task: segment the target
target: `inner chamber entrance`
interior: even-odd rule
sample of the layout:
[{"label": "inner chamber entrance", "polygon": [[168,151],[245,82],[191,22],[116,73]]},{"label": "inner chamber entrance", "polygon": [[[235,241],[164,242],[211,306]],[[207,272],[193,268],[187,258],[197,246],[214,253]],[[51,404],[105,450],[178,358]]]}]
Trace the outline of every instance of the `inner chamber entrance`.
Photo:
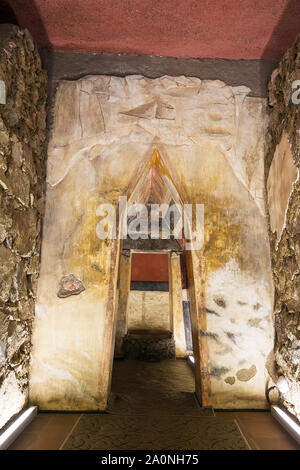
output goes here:
[{"label": "inner chamber entrance", "polygon": [[124,339],[124,349],[125,357],[133,359],[142,359],[150,361],[165,359],[173,359],[175,356],[175,345],[173,335],[172,321],[170,313],[169,290],[168,254],[164,253],[133,253],[131,263],[131,280],[128,304],[128,329],[127,334]]},{"label": "inner chamber entrance", "polygon": [[[195,388],[194,370],[187,360],[192,353],[191,327],[189,309],[189,304],[186,298],[187,281],[184,253],[160,252],[134,252],[127,256],[122,253],[120,263],[118,320],[117,324],[115,354],[112,377],[112,387],[107,410],[119,412],[121,408],[138,411],[142,408],[153,406],[161,411],[162,406],[176,409],[178,405],[192,409],[196,407],[194,394]],[[128,288],[127,302],[121,291]],[[122,276],[129,276],[126,282]]]},{"label": "inner chamber entrance", "polygon": [[[165,359],[186,358],[193,353],[189,304],[187,297],[187,281],[185,259],[185,253],[159,252],[133,253],[127,256],[122,255],[120,270],[118,318],[116,335],[115,358],[123,358],[150,361],[157,361]],[[125,281],[122,277],[127,275],[129,279]],[[126,265],[127,269],[122,269],[122,265]],[[127,292],[123,293],[124,288]]]},{"label": "inner chamber entrance", "polygon": [[[161,394],[169,396],[174,388],[181,393],[191,393],[194,397],[188,402],[194,404],[195,381],[194,372],[187,359],[193,352],[189,303],[187,297],[187,272],[184,245],[184,232],[177,238],[173,232],[180,214],[178,204],[182,206],[182,202],[159,153],[155,150],[133,191],[129,203],[142,204],[147,207],[148,219],[148,231],[152,224],[152,205],[166,205],[172,211],[166,226],[161,212],[158,220],[159,234],[149,238],[149,233],[145,236],[134,238],[128,235],[121,241],[117,290],[118,302],[116,325],[114,359],[109,407],[115,408],[116,402],[112,405],[112,399],[119,393],[120,404],[125,395],[140,394],[134,398],[144,404],[147,398],[152,404],[151,394],[158,393],[157,403],[161,401]],[[127,220],[122,221],[128,226],[132,223],[131,218],[127,216]],[[172,398],[174,405],[179,398],[177,394]],[[139,227],[142,235],[146,229],[144,225]],[[172,232],[167,235],[167,228]]]}]

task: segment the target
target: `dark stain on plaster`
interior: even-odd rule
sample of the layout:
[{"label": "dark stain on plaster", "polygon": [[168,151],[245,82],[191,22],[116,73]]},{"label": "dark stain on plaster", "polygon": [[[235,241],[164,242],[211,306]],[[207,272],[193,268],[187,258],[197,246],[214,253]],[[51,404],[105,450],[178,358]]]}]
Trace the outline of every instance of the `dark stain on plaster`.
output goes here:
[{"label": "dark stain on plaster", "polygon": [[200,329],[199,332],[200,336],[206,337],[214,340],[217,342],[219,342],[218,335],[215,333],[210,332],[208,331],[204,331]]},{"label": "dark stain on plaster", "polygon": [[101,267],[96,264],[93,264],[92,267],[93,269],[101,273],[101,274],[105,274],[105,270],[101,268]]},{"label": "dark stain on plaster", "polygon": [[224,378],[224,382],[230,385],[233,385],[235,382],[235,377],[233,376],[228,376],[225,380]]},{"label": "dark stain on plaster", "polygon": [[61,280],[60,281],[60,287],[58,292],[57,295],[59,298],[64,298],[68,297],[72,295],[77,295],[84,291],[85,289],[82,282],[78,279],[72,274],[68,274],[70,275],[63,276]]},{"label": "dark stain on plaster", "polygon": [[226,308],[226,303],[223,297],[219,296],[214,296],[213,299],[216,304],[220,307],[222,308]]},{"label": "dark stain on plaster", "polygon": [[230,332],[225,332],[225,333],[229,340],[233,342],[236,346],[237,343],[236,342],[236,335],[234,333]]},{"label": "dark stain on plaster", "polygon": [[210,376],[216,378],[216,379],[220,379],[222,375],[223,375],[229,372],[231,370],[225,367],[211,367],[210,372]]},{"label": "dark stain on plaster", "polygon": [[228,346],[225,346],[224,348],[220,350],[215,352],[215,354],[220,355],[224,356],[223,355],[225,354],[232,353],[232,348]]},{"label": "dark stain on plaster", "polygon": [[205,307],[204,309],[206,313],[214,315],[220,317],[220,314],[219,313],[214,311],[215,310],[208,309],[210,308]]},{"label": "dark stain on plaster", "polygon": [[253,307],[253,309],[257,311],[258,309],[259,311],[260,305],[261,307],[260,303],[257,302]]}]

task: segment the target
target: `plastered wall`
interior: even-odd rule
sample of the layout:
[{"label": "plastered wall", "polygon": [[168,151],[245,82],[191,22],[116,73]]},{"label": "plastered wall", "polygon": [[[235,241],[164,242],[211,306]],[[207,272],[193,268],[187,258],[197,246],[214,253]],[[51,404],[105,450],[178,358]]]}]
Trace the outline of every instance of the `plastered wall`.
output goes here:
[{"label": "plastered wall", "polygon": [[[100,241],[96,235],[97,218],[96,209],[103,202],[117,203],[119,195],[126,195],[157,148],[183,202],[204,204],[205,220],[204,245],[200,253],[203,269],[194,273],[201,282],[201,313],[207,317],[204,331],[194,322],[194,335],[207,343],[209,359],[209,377],[212,405],[222,408],[265,408],[265,384],[269,374],[265,366],[273,347],[273,325],[272,321],[273,289],[264,194],[264,139],[266,122],[265,99],[248,96],[250,89],[244,86],[231,87],[218,80],[202,81],[196,78],[164,76],[155,80],[136,75],[122,78],[111,76],[89,76],[76,81],[61,81],[56,97],[52,135],[48,150],[47,195],[41,270],[34,328],[31,376],[31,401],[44,409],[105,409],[109,388],[115,319],[115,308],[117,243]],[[58,296],[63,284],[70,282],[75,294],[65,297]]]}]

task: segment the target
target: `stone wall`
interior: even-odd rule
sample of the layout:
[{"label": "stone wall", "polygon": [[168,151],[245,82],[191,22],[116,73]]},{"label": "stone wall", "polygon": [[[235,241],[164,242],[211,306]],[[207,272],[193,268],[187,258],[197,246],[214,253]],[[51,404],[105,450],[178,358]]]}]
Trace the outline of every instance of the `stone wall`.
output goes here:
[{"label": "stone wall", "polygon": [[275,360],[276,368],[274,381],[281,375],[285,376],[289,384],[289,391],[281,397],[286,407],[300,419],[300,208],[300,184],[299,177],[300,155],[300,110],[299,95],[300,83],[295,83],[300,77],[300,36],[292,48],[288,50],[278,68],[273,72],[269,85],[269,127],[267,135],[266,175],[270,221],[270,230],[272,265],[275,288],[275,327],[276,331]]},{"label": "stone wall", "polygon": [[129,294],[128,305],[128,329],[131,330],[150,330],[148,329],[171,331],[169,304],[169,292],[151,291],[139,291],[131,290]]},{"label": "stone wall", "polygon": [[141,335],[138,331],[137,335],[133,332],[126,334],[123,339],[124,357],[131,360],[155,361],[159,361],[169,359],[175,359],[176,354],[175,351],[175,342],[171,332],[161,332],[158,334],[148,334],[144,331]]},{"label": "stone wall", "polygon": [[34,312],[36,285],[39,272],[39,260],[41,240],[41,221],[44,204],[44,193],[45,175],[43,147],[45,135],[46,74],[42,69],[39,55],[28,31],[9,25],[0,25],[0,79],[4,81],[6,88],[6,104],[0,104],[0,283],[1,287],[0,298],[0,428],[26,404],[28,397],[29,363],[31,328]]}]

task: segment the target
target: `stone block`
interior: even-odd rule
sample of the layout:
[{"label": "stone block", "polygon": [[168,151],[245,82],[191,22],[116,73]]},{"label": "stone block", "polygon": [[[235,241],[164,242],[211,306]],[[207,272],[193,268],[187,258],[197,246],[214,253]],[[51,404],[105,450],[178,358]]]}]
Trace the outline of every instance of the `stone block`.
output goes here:
[{"label": "stone block", "polygon": [[13,275],[14,277],[16,259],[13,253],[7,248],[3,245],[0,245],[0,283],[1,287],[0,294],[0,300],[3,302],[7,302],[9,298],[10,293],[13,283]]}]

